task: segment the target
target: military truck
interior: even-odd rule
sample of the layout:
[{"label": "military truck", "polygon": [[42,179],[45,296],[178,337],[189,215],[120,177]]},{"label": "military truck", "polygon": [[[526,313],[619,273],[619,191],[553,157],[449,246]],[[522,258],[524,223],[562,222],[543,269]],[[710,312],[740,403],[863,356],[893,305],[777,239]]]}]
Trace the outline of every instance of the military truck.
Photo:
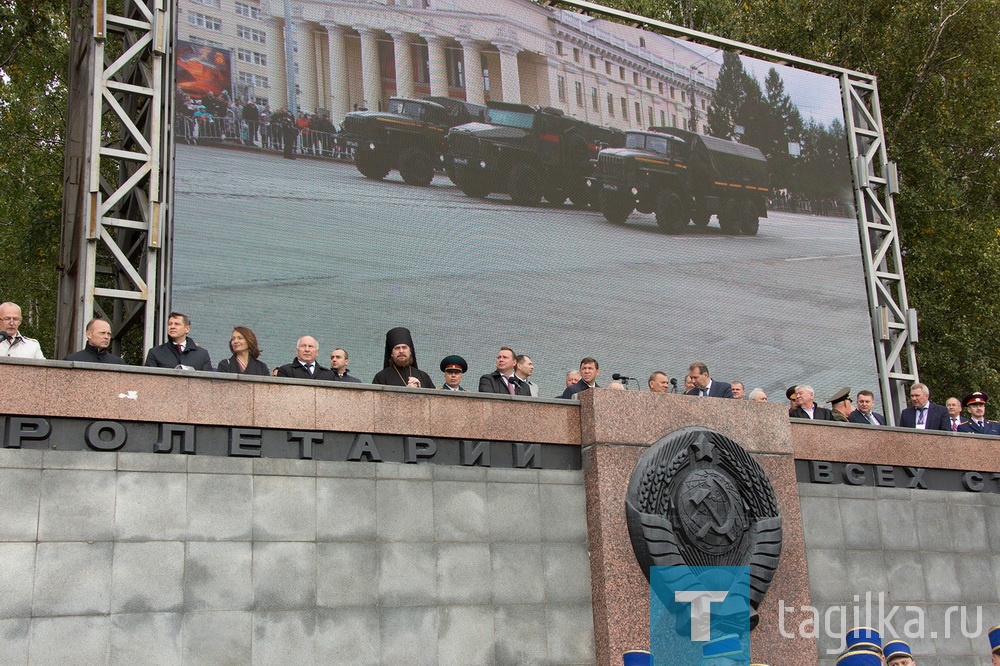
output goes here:
[{"label": "military truck", "polygon": [[754,147],[674,128],[654,128],[647,131],[628,131],[625,148],[602,150],[598,157],[595,175],[589,184],[597,191],[601,209],[606,219],[615,224],[623,224],[634,209],[644,213],[655,213],[658,226],[667,233],[683,233],[692,221],[697,228],[707,226],[713,214],[717,216],[721,230],[728,234],[757,235],[760,217],[767,217],[766,198],[768,191],[767,161],[761,151]]},{"label": "military truck", "polygon": [[436,169],[443,169],[444,136],[448,128],[484,118],[485,107],[447,98],[429,97],[422,100],[394,97],[389,100],[386,112],[359,111],[347,113],[338,140],[347,150],[353,152],[355,165],[366,178],[381,180],[393,169],[397,169],[405,182],[412,185],[426,186],[431,183]]},{"label": "military truck", "polygon": [[568,197],[577,205],[587,205],[592,202],[592,193],[585,182],[593,172],[594,161],[603,147],[624,145],[624,132],[593,125],[567,116],[560,110],[548,107],[489,101],[485,121],[453,127],[447,134],[447,150],[445,161],[453,171],[456,184],[467,196],[483,198],[492,193],[508,193],[514,203],[521,205],[538,205],[543,196],[551,204],[562,205]]}]

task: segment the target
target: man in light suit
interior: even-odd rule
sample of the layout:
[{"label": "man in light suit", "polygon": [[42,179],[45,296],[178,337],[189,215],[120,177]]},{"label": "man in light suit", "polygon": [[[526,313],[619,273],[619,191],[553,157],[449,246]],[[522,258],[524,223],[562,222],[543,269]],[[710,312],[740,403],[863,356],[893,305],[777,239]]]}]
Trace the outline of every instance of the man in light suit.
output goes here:
[{"label": "man in light suit", "polygon": [[708,397],[713,397],[734,398],[732,389],[729,383],[718,381],[714,381],[710,378],[707,366],[702,362],[698,361],[693,363],[689,366],[689,375],[695,386],[684,394],[687,395]]},{"label": "man in light suit", "polygon": [[496,358],[496,371],[481,376],[479,384],[479,392],[526,396],[530,396],[530,388],[515,377],[515,353],[510,347],[501,347]]},{"label": "man in light suit", "polygon": [[857,408],[848,415],[848,422],[870,425],[887,425],[883,415],[873,411],[874,403],[874,396],[872,392],[868,390],[860,390],[857,394]]},{"label": "man in light suit", "polygon": [[898,422],[899,427],[930,430],[951,431],[950,420],[947,410],[942,406],[929,401],[929,388],[921,383],[914,383],[911,387],[910,392],[911,406],[902,410]]}]

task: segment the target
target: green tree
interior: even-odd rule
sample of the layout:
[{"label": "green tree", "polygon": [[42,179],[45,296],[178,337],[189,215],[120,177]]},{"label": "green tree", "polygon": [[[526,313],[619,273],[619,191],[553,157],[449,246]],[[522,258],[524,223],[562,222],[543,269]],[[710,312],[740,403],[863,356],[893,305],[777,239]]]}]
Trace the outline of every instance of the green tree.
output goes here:
[{"label": "green tree", "polygon": [[51,356],[54,345],[54,329],[58,272],[66,95],[66,76],[68,57],[68,6],[60,0],[2,0],[0,5],[0,173],[3,193],[0,199],[0,274],[3,278],[0,301],[13,301],[21,304],[25,320],[21,329],[26,335],[39,338],[47,356]]},{"label": "green tree", "polygon": [[802,116],[785,90],[784,83],[776,69],[772,67],[765,78],[765,100],[767,111],[762,123],[759,147],[768,159],[772,188],[787,188],[792,186],[792,177],[795,159],[789,152],[788,145],[791,142],[801,143],[803,128]]}]

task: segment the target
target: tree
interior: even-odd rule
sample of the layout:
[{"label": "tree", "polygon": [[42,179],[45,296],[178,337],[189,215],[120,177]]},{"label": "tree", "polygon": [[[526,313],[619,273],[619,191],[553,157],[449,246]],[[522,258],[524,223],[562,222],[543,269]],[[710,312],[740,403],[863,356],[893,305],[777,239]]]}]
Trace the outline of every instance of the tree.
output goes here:
[{"label": "tree", "polygon": [[66,94],[65,74],[68,61],[68,6],[62,0],[0,0],[0,128],[0,182],[4,185],[0,200],[0,273],[3,277],[0,301],[14,301],[21,305],[25,320],[21,329],[26,335],[39,338],[47,356],[51,356],[53,348],[59,249]]}]

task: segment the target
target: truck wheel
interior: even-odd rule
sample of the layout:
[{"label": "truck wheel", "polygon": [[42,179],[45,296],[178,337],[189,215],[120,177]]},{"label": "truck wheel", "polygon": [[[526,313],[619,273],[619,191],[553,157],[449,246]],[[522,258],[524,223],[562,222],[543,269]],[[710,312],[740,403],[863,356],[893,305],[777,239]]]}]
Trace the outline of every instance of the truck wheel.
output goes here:
[{"label": "truck wheel", "polygon": [[584,184],[575,186],[570,190],[569,197],[574,206],[585,209],[594,204],[594,189],[588,187]]},{"label": "truck wheel", "polygon": [[729,235],[734,235],[739,234],[741,229],[740,210],[738,203],[734,200],[727,200],[723,206],[722,210],[719,214],[719,222],[722,232]]},{"label": "truck wheel", "polygon": [[540,178],[534,169],[527,165],[519,164],[513,167],[508,182],[511,199],[516,204],[526,206],[536,206],[540,203],[541,191]]},{"label": "truck wheel", "polygon": [[402,153],[399,162],[399,171],[402,178],[407,184],[424,187],[430,184],[434,176],[433,159],[425,153],[415,148],[409,148]]},{"label": "truck wheel", "polygon": [[747,201],[742,204],[741,233],[747,236],[756,236],[759,228],[759,219],[755,207],[751,201]]},{"label": "truck wheel", "polygon": [[468,196],[474,198],[486,198],[490,193],[490,188],[485,178],[467,174],[460,176],[457,183],[462,192]]},{"label": "truck wheel", "polygon": [[600,204],[602,212],[607,221],[613,224],[619,225],[625,223],[634,208],[634,205],[631,199],[620,194],[607,192],[602,191],[600,195]]},{"label": "truck wheel", "polygon": [[383,158],[380,151],[359,150],[356,154],[355,159],[355,164],[359,171],[367,178],[377,180],[383,179],[390,172],[390,167]]},{"label": "truck wheel", "polygon": [[695,210],[693,211],[692,220],[695,226],[700,229],[703,229],[708,226],[712,214],[702,206],[697,206]]},{"label": "truck wheel", "polygon": [[672,234],[683,233],[688,225],[689,219],[688,212],[683,204],[681,199],[676,193],[668,191],[662,191],[657,198],[657,206],[655,211],[657,224],[664,233]]},{"label": "truck wheel", "polygon": [[543,195],[546,201],[554,205],[559,206],[563,205],[567,197],[564,189],[557,187],[547,187],[545,190]]}]

